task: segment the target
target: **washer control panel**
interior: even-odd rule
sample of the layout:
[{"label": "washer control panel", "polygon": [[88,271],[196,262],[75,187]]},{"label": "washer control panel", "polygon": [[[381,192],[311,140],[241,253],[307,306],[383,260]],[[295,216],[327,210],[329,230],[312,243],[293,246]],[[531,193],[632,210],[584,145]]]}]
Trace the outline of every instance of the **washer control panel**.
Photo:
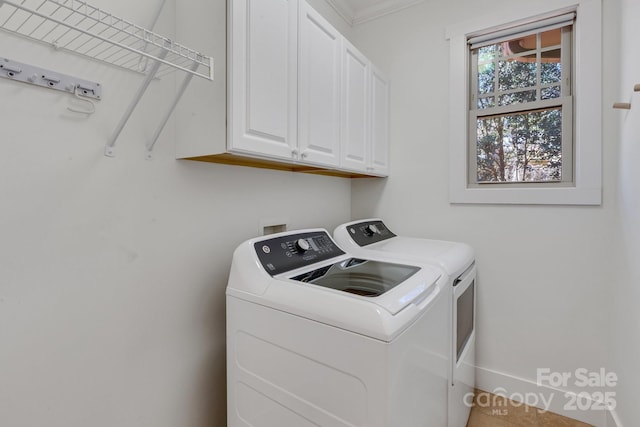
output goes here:
[{"label": "washer control panel", "polygon": [[367,221],[347,226],[347,231],[353,241],[361,247],[397,236],[390,231],[382,221],[378,220],[375,221]]},{"label": "washer control panel", "polygon": [[315,232],[295,233],[270,239],[259,241],[254,244],[254,249],[265,271],[272,276],[332,258],[345,254],[334,242],[326,232],[322,231]]}]

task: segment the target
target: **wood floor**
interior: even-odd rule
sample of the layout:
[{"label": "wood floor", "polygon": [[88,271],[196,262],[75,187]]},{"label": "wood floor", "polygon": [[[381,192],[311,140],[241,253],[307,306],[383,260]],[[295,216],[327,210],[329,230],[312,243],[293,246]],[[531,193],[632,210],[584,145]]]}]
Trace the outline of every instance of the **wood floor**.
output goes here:
[{"label": "wood floor", "polygon": [[517,403],[505,398],[479,390],[477,390],[467,427],[593,427],[591,425],[546,411],[542,411],[537,408]]}]

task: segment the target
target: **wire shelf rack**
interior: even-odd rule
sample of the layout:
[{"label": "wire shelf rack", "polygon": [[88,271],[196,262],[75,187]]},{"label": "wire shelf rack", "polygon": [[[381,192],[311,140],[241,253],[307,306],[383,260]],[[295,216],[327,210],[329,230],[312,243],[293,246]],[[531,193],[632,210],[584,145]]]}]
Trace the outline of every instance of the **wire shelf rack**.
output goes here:
[{"label": "wire shelf rack", "polygon": [[180,70],[186,73],[174,99],[147,147],[147,159],[152,158],[151,152],[161,132],[191,80],[195,75],[210,80],[214,80],[214,62],[212,58],[177,43],[168,38],[79,0],[0,0],[0,29],[20,36],[51,45],[57,49],[65,50],[122,68],[144,74],[145,78],[117,126],[105,148],[105,155],[113,157],[115,143],[125,125],[153,79]]},{"label": "wire shelf rack", "polygon": [[156,76],[159,77],[177,69],[208,79],[213,80],[213,59],[133,23],[79,0],[0,0],[0,29],[51,45],[58,49],[64,49],[126,69],[142,73],[147,73],[149,60],[156,60],[162,64]]}]

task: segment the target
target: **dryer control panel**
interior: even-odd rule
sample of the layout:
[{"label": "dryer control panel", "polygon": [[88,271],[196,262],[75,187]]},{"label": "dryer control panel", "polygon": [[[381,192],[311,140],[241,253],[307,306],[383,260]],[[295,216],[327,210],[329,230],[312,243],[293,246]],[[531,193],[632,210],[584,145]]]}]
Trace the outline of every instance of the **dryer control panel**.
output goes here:
[{"label": "dryer control panel", "polygon": [[261,241],[254,243],[254,249],[265,271],[272,276],[339,256],[345,254],[334,242],[326,232],[322,231],[315,232],[295,233]]},{"label": "dryer control panel", "polygon": [[361,247],[397,236],[390,231],[382,221],[377,220],[375,221],[367,221],[351,225],[346,228],[352,240]]}]

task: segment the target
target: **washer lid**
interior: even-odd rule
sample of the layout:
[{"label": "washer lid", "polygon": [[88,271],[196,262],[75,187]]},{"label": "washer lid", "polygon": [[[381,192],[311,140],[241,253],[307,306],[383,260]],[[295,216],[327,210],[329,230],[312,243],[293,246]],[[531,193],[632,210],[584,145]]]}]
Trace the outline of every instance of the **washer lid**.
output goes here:
[{"label": "washer lid", "polygon": [[356,258],[351,258],[293,277],[292,279],[325,287],[368,297],[377,297],[394,288],[420,270],[420,267]]},{"label": "washer lid", "polygon": [[423,269],[416,266],[356,258],[348,258],[335,263],[291,277],[292,280],[308,283],[318,286],[363,297],[387,310],[391,314],[397,313],[415,300],[424,298],[440,276],[431,269],[424,269],[421,275],[415,275]]}]

